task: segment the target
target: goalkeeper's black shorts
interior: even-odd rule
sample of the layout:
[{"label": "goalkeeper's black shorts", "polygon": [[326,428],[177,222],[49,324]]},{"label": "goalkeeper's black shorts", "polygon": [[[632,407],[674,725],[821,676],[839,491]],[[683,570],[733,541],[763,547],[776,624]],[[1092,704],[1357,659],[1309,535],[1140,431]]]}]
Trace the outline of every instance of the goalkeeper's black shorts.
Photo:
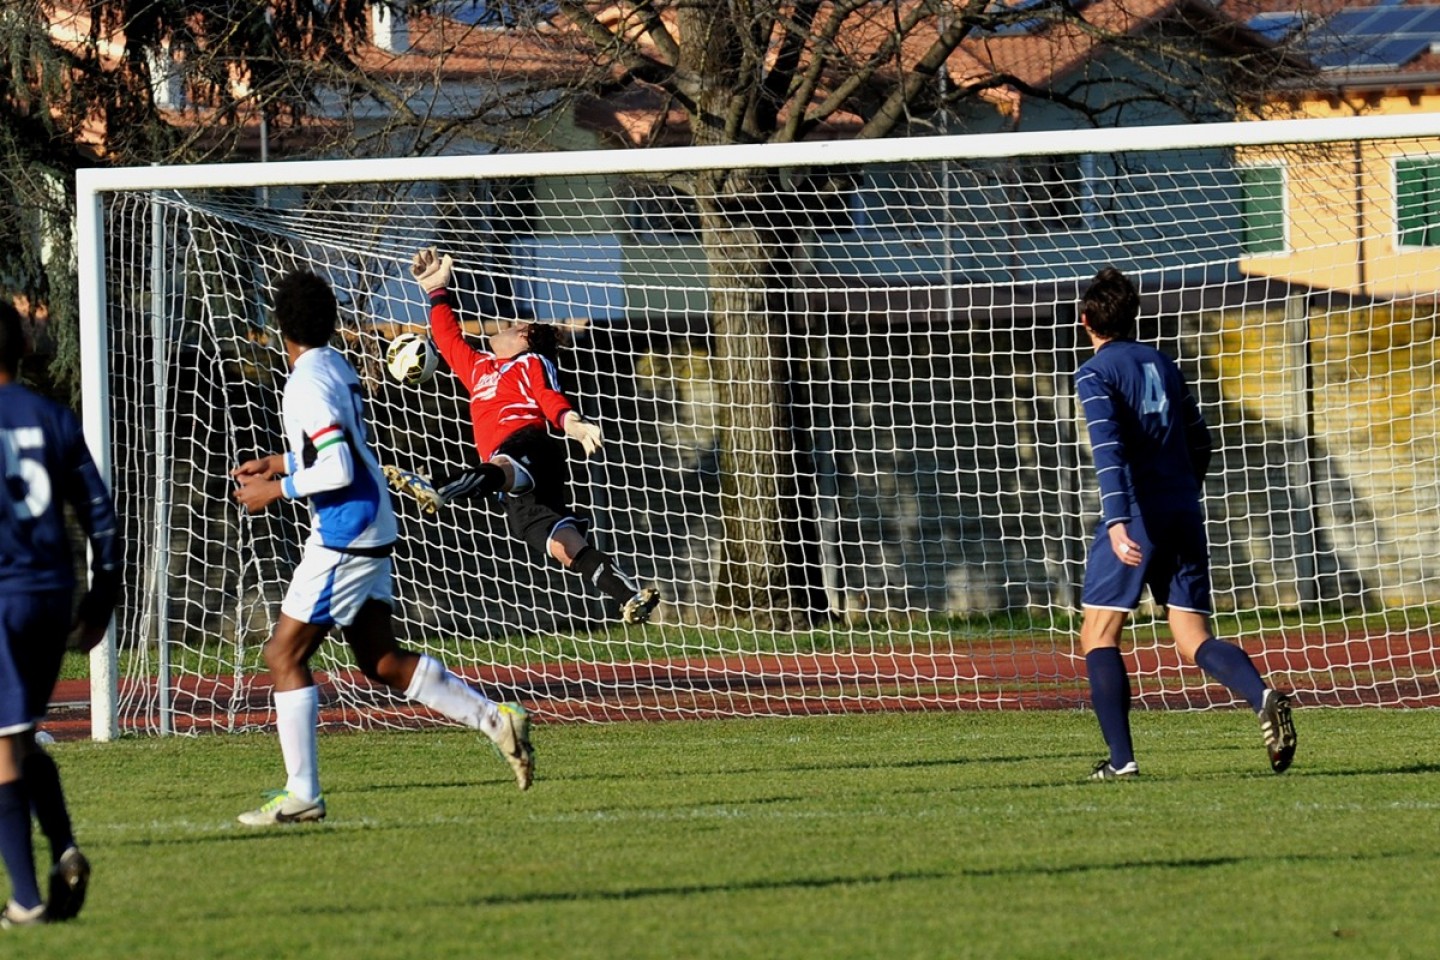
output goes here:
[{"label": "goalkeeper's black shorts", "polygon": [[558,528],[570,524],[584,530],[586,523],[571,507],[568,477],[568,463],[562,441],[551,435],[545,427],[536,425],[523,428],[504,440],[497,448],[493,456],[504,455],[523,466],[530,474],[534,482],[533,490],[521,495],[505,495],[504,502],[510,532],[542,553],[548,553],[548,542]]}]

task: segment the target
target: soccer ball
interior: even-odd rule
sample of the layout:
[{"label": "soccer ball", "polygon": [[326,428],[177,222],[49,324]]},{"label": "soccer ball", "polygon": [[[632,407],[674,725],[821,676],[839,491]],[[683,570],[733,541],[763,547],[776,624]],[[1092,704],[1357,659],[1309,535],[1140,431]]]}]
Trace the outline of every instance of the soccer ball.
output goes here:
[{"label": "soccer ball", "polygon": [[387,370],[395,380],[407,384],[419,384],[428,380],[436,371],[438,364],[438,353],[428,338],[420,334],[408,332],[399,335],[392,340],[387,349],[385,361]]}]

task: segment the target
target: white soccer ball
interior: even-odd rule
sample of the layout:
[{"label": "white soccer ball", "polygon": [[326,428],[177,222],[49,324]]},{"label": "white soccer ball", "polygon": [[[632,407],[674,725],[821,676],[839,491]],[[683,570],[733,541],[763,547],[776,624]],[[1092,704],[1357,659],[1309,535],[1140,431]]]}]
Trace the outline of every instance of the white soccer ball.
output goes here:
[{"label": "white soccer ball", "polygon": [[394,379],[405,384],[420,384],[431,378],[438,367],[438,353],[428,338],[418,333],[408,332],[399,335],[392,340],[386,351],[386,368]]}]

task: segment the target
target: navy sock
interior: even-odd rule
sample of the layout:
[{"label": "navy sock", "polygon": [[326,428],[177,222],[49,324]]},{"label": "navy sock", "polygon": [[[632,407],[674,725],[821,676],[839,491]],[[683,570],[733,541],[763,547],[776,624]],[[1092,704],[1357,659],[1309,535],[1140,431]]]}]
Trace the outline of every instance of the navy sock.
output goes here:
[{"label": "navy sock", "polygon": [[1212,637],[1200,645],[1195,654],[1195,663],[1209,675],[1240,696],[1258,713],[1262,706],[1266,685],[1249,656],[1237,645]]},{"label": "navy sock", "polygon": [[1086,665],[1091,694],[1091,702],[1110,753],[1110,764],[1118,769],[1134,761],[1134,753],[1129,722],[1131,691],[1127,670],[1117,647],[1101,647],[1086,653]]},{"label": "navy sock", "polygon": [[52,757],[41,749],[37,749],[28,756],[21,768],[34,816],[50,845],[52,864],[74,841],[71,821],[67,809],[58,769]]},{"label": "navy sock", "polygon": [[22,908],[31,909],[42,901],[35,872],[30,803],[23,779],[0,784],[0,856],[11,879],[12,891],[11,897]]}]

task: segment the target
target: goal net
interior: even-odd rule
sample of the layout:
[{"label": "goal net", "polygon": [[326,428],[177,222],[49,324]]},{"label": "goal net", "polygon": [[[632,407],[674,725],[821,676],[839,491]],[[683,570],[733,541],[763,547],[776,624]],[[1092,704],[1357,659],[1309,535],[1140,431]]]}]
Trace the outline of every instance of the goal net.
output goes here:
[{"label": "goal net", "polygon": [[[492,324],[523,319],[566,326],[560,373],[577,408],[604,428],[605,448],[589,460],[570,445],[570,484],[594,543],[664,598],[651,624],[625,625],[587,582],[510,536],[498,504],[472,499],[427,516],[397,497],[396,630],[405,645],[433,653],[493,698],[520,700],[553,721],[1079,705],[1087,700],[1077,640],[1079,583],[1098,512],[1085,427],[1073,398],[1073,372],[1086,356],[1075,301],[1098,267],[1114,264],[1137,279],[1144,300],[1140,336],[1179,358],[1218,443],[1205,493],[1218,633],[1245,646],[1272,680],[1306,704],[1440,705],[1435,632],[1440,590],[1436,300],[1440,285],[1440,117],[1418,116],[750,147],[88,171],[80,177],[87,431],[116,491],[126,539],[126,589],[110,645],[94,659],[96,734],[246,729],[273,719],[261,652],[309,525],[304,508],[287,502],[251,517],[235,504],[227,471],[243,459],[284,448],[278,410],[287,369],[268,301],[279,276],[300,267],[327,278],[342,304],[338,346],[360,372],[379,460],[439,477],[475,462],[464,389],[446,369],[419,387],[390,380],[381,359],[396,332],[426,329],[427,303],[406,271],[412,252],[432,243],[455,257],[457,310],[479,345]],[[1126,643],[1140,706],[1196,708],[1235,702],[1173,652],[1160,610],[1143,606]],[[435,718],[363,680],[338,637],[314,661],[328,720],[358,726],[410,725]]]}]

